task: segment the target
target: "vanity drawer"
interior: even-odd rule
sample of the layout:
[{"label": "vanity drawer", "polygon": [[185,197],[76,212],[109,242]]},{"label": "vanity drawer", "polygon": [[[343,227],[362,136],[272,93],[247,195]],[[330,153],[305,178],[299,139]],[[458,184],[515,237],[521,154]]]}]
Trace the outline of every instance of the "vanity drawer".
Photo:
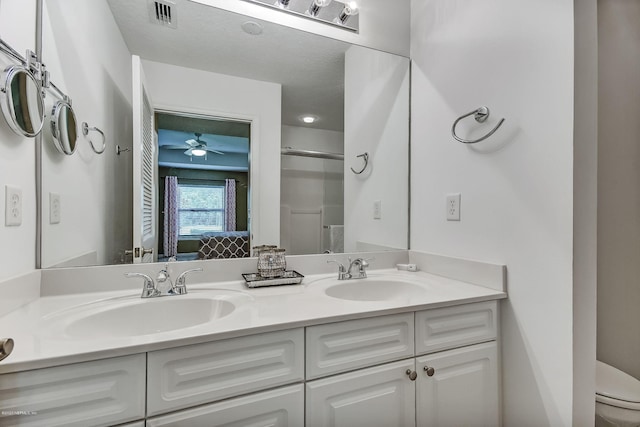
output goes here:
[{"label": "vanity drawer", "polygon": [[237,338],[148,353],[147,404],[147,415],[150,416],[281,385],[304,380],[304,334],[302,328]]},{"label": "vanity drawer", "polygon": [[401,314],[355,320],[308,327],[306,331],[306,341],[307,361],[306,365],[307,379],[312,379],[328,375],[409,357],[414,356],[414,313]]},{"label": "vanity drawer", "polygon": [[204,426],[210,427],[225,426],[255,426],[292,427],[304,425],[304,389],[302,384],[298,384],[227,400],[215,404],[205,405],[152,418],[146,421],[146,427],[171,427]]},{"label": "vanity drawer", "polygon": [[135,355],[29,371],[0,375],[0,423],[3,427],[14,426],[101,426],[113,425],[141,419],[145,417],[145,354]]},{"label": "vanity drawer", "polygon": [[416,312],[416,354],[424,354],[496,339],[497,333],[497,301],[484,302]]}]

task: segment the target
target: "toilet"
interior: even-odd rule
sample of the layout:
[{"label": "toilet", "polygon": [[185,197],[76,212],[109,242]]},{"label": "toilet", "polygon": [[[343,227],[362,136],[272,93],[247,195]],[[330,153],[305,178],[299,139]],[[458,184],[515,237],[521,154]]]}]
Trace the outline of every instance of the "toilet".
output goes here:
[{"label": "toilet", "polygon": [[611,427],[615,426],[628,427],[636,427],[640,426],[640,380],[639,380],[624,372],[600,361],[596,361],[596,427]]}]

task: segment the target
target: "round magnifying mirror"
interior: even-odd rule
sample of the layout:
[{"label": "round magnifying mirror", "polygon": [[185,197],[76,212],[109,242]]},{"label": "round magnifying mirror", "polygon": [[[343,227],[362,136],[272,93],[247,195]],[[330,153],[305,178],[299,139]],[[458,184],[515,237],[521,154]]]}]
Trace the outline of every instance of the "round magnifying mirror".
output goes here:
[{"label": "round magnifying mirror", "polygon": [[51,118],[51,129],[55,147],[62,153],[67,155],[71,155],[76,151],[78,134],[77,129],[77,124],[75,114],[69,102],[65,100],[56,102],[53,108]]},{"label": "round magnifying mirror", "polygon": [[40,88],[32,73],[25,66],[15,65],[5,69],[3,76],[4,86],[0,88],[1,106],[2,111],[6,120],[13,131],[22,136],[33,137],[37,135],[41,130],[44,123],[44,102]]}]

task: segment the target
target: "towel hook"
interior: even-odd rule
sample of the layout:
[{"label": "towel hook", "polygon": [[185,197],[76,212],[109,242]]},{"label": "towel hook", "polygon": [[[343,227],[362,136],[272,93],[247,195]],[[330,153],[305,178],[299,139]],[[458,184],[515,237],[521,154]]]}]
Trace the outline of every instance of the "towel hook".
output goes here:
[{"label": "towel hook", "polygon": [[355,174],[362,174],[366,169],[368,165],[369,156],[367,152],[364,153],[356,156],[356,157],[361,158],[363,158],[364,162],[364,164],[363,168],[359,171],[354,170],[351,166],[350,170]]},{"label": "towel hook", "polygon": [[482,106],[458,118],[453,124],[451,131],[454,138],[458,141],[462,143],[469,144],[473,144],[484,140],[488,138],[495,133],[505,120],[503,117],[494,128],[487,134],[482,137],[475,140],[468,140],[461,138],[457,136],[455,130],[458,122],[465,118],[469,116],[474,115],[475,120],[479,123],[484,123],[489,116],[490,112],[489,108],[485,106]]},{"label": "towel hook", "polygon": [[105,151],[106,147],[106,139],[104,133],[99,128],[95,127],[89,127],[88,122],[82,122],[82,132],[85,137],[89,134],[90,131],[94,131],[99,133],[102,137],[102,147],[100,150],[96,149],[96,148],[91,138],[88,138],[88,142],[90,143],[91,147],[96,154],[101,154]]}]

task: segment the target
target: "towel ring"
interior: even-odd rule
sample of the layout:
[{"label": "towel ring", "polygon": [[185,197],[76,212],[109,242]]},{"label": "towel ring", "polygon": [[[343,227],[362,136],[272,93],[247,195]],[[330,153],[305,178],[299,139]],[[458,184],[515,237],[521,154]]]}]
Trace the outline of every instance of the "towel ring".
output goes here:
[{"label": "towel ring", "polygon": [[479,123],[484,123],[490,115],[490,111],[488,107],[482,106],[458,118],[453,124],[451,131],[453,137],[458,141],[462,143],[469,144],[473,144],[484,140],[488,138],[492,135],[498,130],[505,120],[503,117],[494,128],[487,134],[482,137],[475,140],[468,140],[458,137],[455,132],[458,122],[465,118],[469,116],[474,115],[475,120]]},{"label": "towel ring", "polygon": [[364,162],[364,164],[363,168],[359,171],[354,170],[351,166],[350,170],[355,174],[362,174],[366,169],[368,165],[369,156],[367,152],[364,153],[356,156],[356,157],[361,158],[363,158]]},{"label": "towel ring", "polygon": [[96,148],[91,138],[88,138],[88,141],[91,146],[92,150],[97,154],[101,154],[105,151],[106,147],[106,138],[104,133],[99,128],[95,127],[89,127],[88,122],[82,122],[82,132],[85,137],[89,134],[90,131],[94,131],[99,133],[102,137],[102,147],[100,150],[96,149]]}]

